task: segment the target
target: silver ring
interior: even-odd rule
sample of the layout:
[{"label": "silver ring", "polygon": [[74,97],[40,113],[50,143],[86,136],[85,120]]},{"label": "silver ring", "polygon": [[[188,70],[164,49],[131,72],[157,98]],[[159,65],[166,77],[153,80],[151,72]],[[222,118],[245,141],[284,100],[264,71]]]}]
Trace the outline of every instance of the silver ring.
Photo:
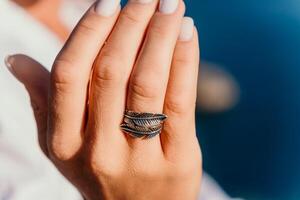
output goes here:
[{"label": "silver ring", "polygon": [[141,112],[137,112],[126,110],[124,114],[124,119],[122,124],[121,125],[121,129],[126,133],[136,138],[144,138],[148,139],[154,137],[162,132],[163,123],[167,118],[167,116],[163,114],[147,113]]}]

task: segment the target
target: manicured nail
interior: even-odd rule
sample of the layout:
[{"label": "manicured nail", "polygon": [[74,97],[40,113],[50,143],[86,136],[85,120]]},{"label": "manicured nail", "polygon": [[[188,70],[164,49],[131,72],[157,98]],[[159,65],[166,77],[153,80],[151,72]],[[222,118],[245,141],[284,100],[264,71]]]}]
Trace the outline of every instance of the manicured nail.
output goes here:
[{"label": "manicured nail", "polygon": [[194,32],[194,22],[192,18],[188,17],[184,17],[182,21],[181,30],[179,36],[179,40],[182,41],[189,41],[193,38]]},{"label": "manicured nail", "polygon": [[9,71],[15,76],[15,72],[12,65],[13,63],[13,58],[14,60],[13,56],[8,55],[8,56],[5,57],[4,62]]},{"label": "manicured nail", "polygon": [[166,14],[170,14],[174,13],[177,9],[179,2],[179,0],[160,0],[159,11],[162,13]]},{"label": "manicured nail", "polygon": [[130,0],[131,2],[136,3],[147,4],[153,2],[153,0]]},{"label": "manicured nail", "polygon": [[95,11],[100,15],[107,17],[112,16],[116,11],[120,5],[120,1],[122,0],[99,0],[97,4],[96,3]]}]

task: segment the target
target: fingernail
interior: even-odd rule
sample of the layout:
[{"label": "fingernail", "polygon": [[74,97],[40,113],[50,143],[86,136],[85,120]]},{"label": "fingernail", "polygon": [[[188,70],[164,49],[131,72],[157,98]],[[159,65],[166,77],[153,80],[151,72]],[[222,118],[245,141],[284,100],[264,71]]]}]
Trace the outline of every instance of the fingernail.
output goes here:
[{"label": "fingernail", "polygon": [[170,14],[174,13],[177,9],[179,2],[179,0],[160,0],[159,11],[162,13],[166,14]]},{"label": "fingernail", "polygon": [[13,64],[14,58],[13,56],[7,55],[4,60],[4,62],[9,71],[15,76],[15,72],[13,68]]},{"label": "fingernail", "polygon": [[194,22],[192,18],[188,17],[184,17],[182,21],[181,30],[179,36],[179,40],[182,41],[189,41],[193,38],[194,30]]},{"label": "fingernail", "polygon": [[107,17],[112,16],[116,11],[120,5],[120,1],[122,0],[99,0],[97,4],[96,3],[95,11],[100,15]]},{"label": "fingernail", "polygon": [[147,4],[153,2],[153,0],[130,0],[131,2],[136,3]]}]

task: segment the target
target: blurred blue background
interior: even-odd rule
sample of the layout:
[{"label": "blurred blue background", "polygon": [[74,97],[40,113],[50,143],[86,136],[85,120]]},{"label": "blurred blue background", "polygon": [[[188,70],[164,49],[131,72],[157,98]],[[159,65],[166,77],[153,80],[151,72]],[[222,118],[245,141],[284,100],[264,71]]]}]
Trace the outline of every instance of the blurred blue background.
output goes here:
[{"label": "blurred blue background", "polygon": [[194,18],[200,33],[201,41],[202,60],[220,64],[235,77],[241,87],[241,98],[237,106],[225,113],[213,114],[198,114],[197,122],[198,126],[198,133],[204,156],[204,167],[222,186],[230,195],[243,197],[247,199],[264,200],[268,199],[277,200],[300,200],[300,194],[300,135],[300,77],[300,0],[206,0],[186,0],[188,15]]}]

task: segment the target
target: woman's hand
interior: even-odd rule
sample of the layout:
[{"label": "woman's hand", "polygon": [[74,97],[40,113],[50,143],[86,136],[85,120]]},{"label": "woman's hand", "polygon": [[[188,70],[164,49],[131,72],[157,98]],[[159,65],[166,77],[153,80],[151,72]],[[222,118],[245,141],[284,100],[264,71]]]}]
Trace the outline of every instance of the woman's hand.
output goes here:
[{"label": "woman's hand", "polygon": [[[201,154],[196,135],[194,118],[199,57],[197,33],[190,18],[183,18],[185,10],[184,3],[180,0],[162,0],[157,8],[158,0],[131,0],[121,12],[119,2],[112,0],[103,0],[91,7],[80,21],[54,63],[51,75],[32,59],[19,55],[9,57],[7,62],[11,70],[20,81],[24,83],[30,94],[39,130],[39,139],[42,149],[64,176],[70,180],[88,200],[105,199],[119,200],[121,199],[136,200],[140,199],[163,200],[169,199],[192,200],[196,199],[201,179]],[[122,132],[120,128],[123,118],[125,109],[141,112],[163,113],[167,115],[161,135],[150,139],[136,139]],[[48,79],[50,83],[49,101],[46,97],[48,85]],[[24,64],[28,68],[24,71]]]}]

